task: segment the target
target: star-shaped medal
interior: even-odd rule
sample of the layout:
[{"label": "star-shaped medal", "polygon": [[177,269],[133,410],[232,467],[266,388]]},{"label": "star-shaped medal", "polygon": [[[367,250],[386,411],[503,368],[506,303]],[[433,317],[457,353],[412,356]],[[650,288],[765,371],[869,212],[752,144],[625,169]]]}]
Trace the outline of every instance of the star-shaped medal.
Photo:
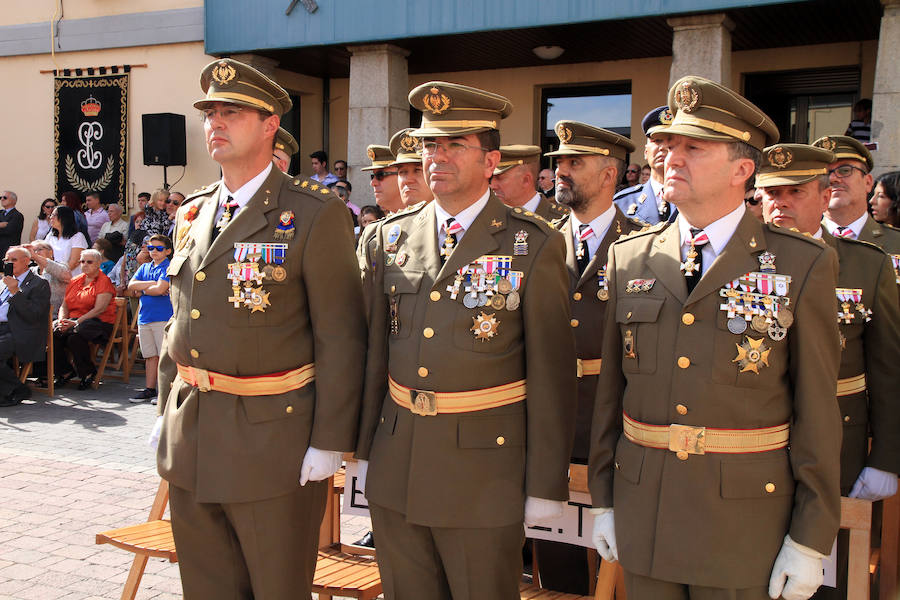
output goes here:
[{"label": "star-shaped medal", "polygon": [[759,374],[759,365],[768,366],[768,356],[771,350],[764,344],[764,338],[756,339],[747,336],[742,344],[735,344],[737,348],[738,354],[732,361],[738,363],[740,368],[740,372],[745,372],[749,371]]},{"label": "star-shaped medal", "polygon": [[478,317],[472,317],[474,323],[471,329],[474,333],[477,340],[486,341],[495,336],[497,333],[499,322],[495,317],[495,313],[487,314],[482,311]]}]

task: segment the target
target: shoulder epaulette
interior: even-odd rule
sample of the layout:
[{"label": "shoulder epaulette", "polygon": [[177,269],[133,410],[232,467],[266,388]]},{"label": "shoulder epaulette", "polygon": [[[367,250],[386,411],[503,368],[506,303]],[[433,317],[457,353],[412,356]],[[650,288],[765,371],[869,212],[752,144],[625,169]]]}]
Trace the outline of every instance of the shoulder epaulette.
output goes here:
[{"label": "shoulder epaulette", "polygon": [[534,223],[545,230],[548,233],[555,230],[549,221],[531,211],[524,210],[520,207],[516,207],[509,210],[510,213],[513,218],[517,218],[523,221]]},{"label": "shoulder epaulette", "polygon": [[385,222],[389,222],[401,217],[416,213],[423,208],[428,203],[423,201],[419,203],[405,207],[398,211],[385,216],[382,220]]},{"label": "shoulder epaulette", "polygon": [[634,230],[619,237],[614,243],[619,243],[647,235],[657,233],[670,224],[666,221],[662,221],[653,225],[647,224],[638,230]]},{"label": "shoulder epaulette", "polygon": [[332,195],[332,190],[325,185],[321,184],[315,181],[298,176],[291,179],[289,188],[296,192],[305,192],[312,196],[317,197],[323,201]]},{"label": "shoulder epaulette", "polygon": [[815,238],[810,234],[801,232],[795,228],[787,228],[781,227],[772,223],[766,223],[765,225],[769,231],[782,235],[784,235],[805,241],[821,248],[826,245],[823,240]]},{"label": "shoulder epaulette", "polygon": [[859,246],[866,247],[881,254],[887,254],[882,248],[873,243],[863,240],[833,236],[840,243],[845,243],[851,245],[855,245]]},{"label": "shoulder epaulette", "polygon": [[625,188],[614,194],[614,200],[631,194],[641,190],[643,188],[643,184],[637,184],[630,187]]},{"label": "shoulder epaulette", "polygon": [[188,202],[200,196],[206,195],[216,189],[220,181],[215,181],[201,188],[195,190],[185,198],[183,204]]}]

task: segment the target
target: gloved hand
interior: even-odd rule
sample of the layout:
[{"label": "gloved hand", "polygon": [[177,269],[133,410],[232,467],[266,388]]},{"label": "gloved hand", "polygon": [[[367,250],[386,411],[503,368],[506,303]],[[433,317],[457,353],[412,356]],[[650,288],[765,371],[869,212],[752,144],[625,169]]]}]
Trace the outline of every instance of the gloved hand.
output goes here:
[{"label": "gloved hand", "polygon": [[823,582],[824,576],[822,561],[824,555],[812,549],[797,543],[786,534],[783,545],[775,561],[770,579],[768,592],[771,599],[782,597],[786,600],[806,600],[812,596]]},{"label": "gloved hand", "polygon": [[157,450],[160,438],[163,421],[163,416],[159,415],[156,420],[149,436],[148,440],[148,444],[151,449]]},{"label": "gloved hand", "polygon": [[526,499],[524,510],[524,522],[527,527],[543,524],[547,522],[562,516],[566,502],[533,497],[528,496]]},{"label": "gloved hand", "polygon": [[368,464],[368,460],[357,460],[357,487],[365,496],[365,489],[367,477]]},{"label": "gloved hand", "polygon": [[897,493],[898,485],[898,479],[896,474],[884,471],[871,467],[865,467],[852,487],[849,497],[875,501],[890,497]]},{"label": "gloved hand", "polygon": [[592,538],[592,542],[603,559],[609,562],[614,562],[618,560],[618,553],[615,530],[614,515],[614,510],[611,508],[593,508],[589,511],[594,515],[594,521]]},{"label": "gloved hand", "polygon": [[342,452],[320,450],[310,446],[305,455],[301,467],[299,482],[301,486],[305,485],[308,481],[320,481],[326,479],[331,476],[340,468],[342,461]]}]

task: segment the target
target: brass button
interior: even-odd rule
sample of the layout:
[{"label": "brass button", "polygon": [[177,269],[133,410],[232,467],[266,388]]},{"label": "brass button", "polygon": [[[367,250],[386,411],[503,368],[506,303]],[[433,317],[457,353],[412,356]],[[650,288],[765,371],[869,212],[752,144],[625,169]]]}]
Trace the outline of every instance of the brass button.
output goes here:
[{"label": "brass button", "polygon": [[201,282],[205,280],[206,276],[205,272],[201,271],[198,271],[195,275],[196,280]]},{"label": "brass button", "polygon": [[573,295],[573,299],[576,301],[580,301],[582,298],[582,294],[579,292],[575,292]]},{"label": "brass button", "polygon": [[776,486],[773,482],[769,482],[765,485],[765,489],[767,493],[772,493],[776,490]]},{"label": "brass button", "polygon": [[285,412],[288,414],[292,414],[294,409],[293,410],[293,406],[289,405],[285,408]]},{"label": "brass button", "polygon": [[498,446],[500,446],[504,445],[506,440],[505,439],[503,436],[499,436],[496,438],[496,442]]},{"label": "brass button", "polygon": [[428,327],[426,327],[423,332],[424,337],[429,339],[433,337],[435,332],[432,328]]},{"label": "brass button", "polygon": [[617,460],[616,462],[615,460],[614,464],[614,468],[617,470],[619,470],[620,469],[620,465]]},{"label": "brass button", "polygon": [[194,358],[198,358],[199,356],[199,352],[195,349],[192,348],[190,351],[190,355]]},{"label": "brass button", "polygon": [[629,319],[631,318],[633,313],[630,311],[626,313],[626,318]]},{"label": "brass button", "polygon": [[678,459],[683,461],[687,460],[689,456],[688,452],[684,451],[679,451],[675,453]]},{"label": "brass button", "polygon": [[199,310],[195,308],[190,311],[190,315],[192,319],[198,319],[200,316],[200,312]]},{"label": "brass button", "polygon": [[438,291],[432,291],[430,294],[430,299],[435,302],[440,300],[441,296],[440,292]]},{"label": "brass button", "polygon": [[424,367],[419,367],[417,372],[420,377],[427,377],[429,373],[428,369]]},{"label": "brass button", "polygon": [[695,316],[691,313],[684,313],[682,316],[682,323],[687,326],[692,325],[695,321]]},{"label": "brass button", "polygon": [[396,285],[391,285],[390,289],[390,293],[393,294],[396,292]]},{"label": "brass button", "polygon": [[383,417],[384,416],[380,417],[380,423],[384,423],[385,422],[385,418]]},{"label": "brass button", "polygon": [[849,415],[845,415],[843,419],[845,423],[846,422],[849,423],[850,421],[851,420]]},{"label": "brass button", "polygon": [[684,356],[680,356],[677,361],[677,364],[680,368],[685,369],[689,367],[691,363],[690,359]]},{"label": "brass button", "polygon": [[574,327],[578,327],[579,323],[580,322],[576,319],[572,319],[570,320],[570,324],[574,329]]},{"label": "brass button", "polygon": [[688,411],[687,407],[682,404],[678,404],[677,406],[676,404],[676,411],[677,411],[679,415],[686,415]]}]

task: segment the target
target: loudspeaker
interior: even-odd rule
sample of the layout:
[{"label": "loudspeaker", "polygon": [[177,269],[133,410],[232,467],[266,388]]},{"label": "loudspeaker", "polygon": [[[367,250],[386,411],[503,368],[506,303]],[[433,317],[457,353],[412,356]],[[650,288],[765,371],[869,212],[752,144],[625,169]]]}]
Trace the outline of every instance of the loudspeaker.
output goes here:
[{"label": "loudspeaker", "polygon": [[180,114],[166,113],[142,114],[143,152],[143,161],[145,165],[170,166],[174,165],[186,166],[185,116]]}]

